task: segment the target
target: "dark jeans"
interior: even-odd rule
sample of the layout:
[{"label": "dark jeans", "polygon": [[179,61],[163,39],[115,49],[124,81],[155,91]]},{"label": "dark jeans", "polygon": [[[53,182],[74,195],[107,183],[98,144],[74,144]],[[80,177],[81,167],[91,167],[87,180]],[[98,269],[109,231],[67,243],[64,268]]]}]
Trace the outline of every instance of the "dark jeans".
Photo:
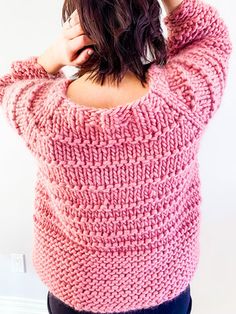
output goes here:
[{"label": "dark jeans", "polygon": [[[128,312],[121,312],[119,313],[134,314],[190,314],[192,307],[192,299],[190,293],[190,286],[188,286],[185,291],[175,298],[171,300],[165,302],[158,306],[156,306],[146,309],[136,310]],[[52,293],[48,292],[47,300],[47,304],[48,310],[50,314],[93,314],[93,312],[81,311],[77,311],[65,304],[54,296]]]}]

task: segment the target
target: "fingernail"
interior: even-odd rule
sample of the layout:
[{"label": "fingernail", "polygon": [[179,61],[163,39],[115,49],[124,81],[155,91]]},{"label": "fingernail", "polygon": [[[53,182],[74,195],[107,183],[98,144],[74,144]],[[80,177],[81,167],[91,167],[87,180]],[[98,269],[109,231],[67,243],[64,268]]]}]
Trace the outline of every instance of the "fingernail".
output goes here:
[{"label": "fingernail", "polygon": [[94,52],[95,51],[89,50],[88,53],[90,55],[92,55]]}]

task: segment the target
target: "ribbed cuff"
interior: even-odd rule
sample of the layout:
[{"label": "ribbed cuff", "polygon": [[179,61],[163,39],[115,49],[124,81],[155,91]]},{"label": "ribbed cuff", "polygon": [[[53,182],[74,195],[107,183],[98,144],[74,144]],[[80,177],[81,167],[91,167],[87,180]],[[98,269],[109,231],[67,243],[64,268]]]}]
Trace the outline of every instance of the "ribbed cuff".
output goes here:
[{"label": "ribbed cuff", "polygon": [[37,61],[38,57],[36,56],[32,56],[25,60],[17,60],[11,63],[11,73],[15,79],[27,79],[42,78],[46,78],[53,79],[65,77],[65,76],[62,70],[59,71],[55,74],[49,74]]}]

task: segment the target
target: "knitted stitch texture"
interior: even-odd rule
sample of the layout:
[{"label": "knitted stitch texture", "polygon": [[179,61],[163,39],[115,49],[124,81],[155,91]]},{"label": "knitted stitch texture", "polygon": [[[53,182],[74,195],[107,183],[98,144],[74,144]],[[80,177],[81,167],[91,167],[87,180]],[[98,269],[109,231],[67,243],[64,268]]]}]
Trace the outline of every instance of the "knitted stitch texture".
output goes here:
[{"label": "knitted stitch texture", "polygon": [[195,0],[185,0],[163,20],[168,30],[167,44],[169,57],[166,66],[152,64],[148,71],[149,92],[138,100],[113,108],[91,108],[76,104],[66,97],[66,89],[71,81],[61,71],[51,76],[38,64],[35,56],[11,64],[11,72],[0,79],[0,102],[9,122],[17,131],[37,161],[38,169],[35,190],[33,261],[36,272],[52,293],[66,304],[78,311],[110,313],[149,308],[158,305],[179,295],[191,281],[197,268],[199,257],[200,206],[201,198],[199,171],[197,156],[202,135],[208,123],[219,107],[226,83],[228,64],[232,46],[227,27],[215,8],[208,4]]}]

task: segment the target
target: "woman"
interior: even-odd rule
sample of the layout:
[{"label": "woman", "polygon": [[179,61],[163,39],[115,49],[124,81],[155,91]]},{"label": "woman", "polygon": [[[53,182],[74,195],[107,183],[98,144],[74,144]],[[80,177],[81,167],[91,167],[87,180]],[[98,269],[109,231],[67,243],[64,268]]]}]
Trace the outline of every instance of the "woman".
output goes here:
[{"label": "woman", "polygon": [[[63,9],[64,25],[62,35],[40,56],[33,56],[26,60],[13,62],[10,73],[5,75],[0,82],[0,102],[11,124],[15,128],[37,160],[38,164],[34,219],[33,263],[38,274],[48,288],[48,311],[53,314],[143,312],[186,314],[191,312],[190,283],[197,268],[199,256],[200,206],[201,201],[199,173],[197,155],[202,134],[220,105],[227,76],[228,63],[232,48],[227,27],[215,8],[199,0],[162,0],[168,16],[163,20],[169,31],[167,41],[163,37],[160,25],[160,4],[155,0],[66,0]],[[61,70],[64,65],[74,65],[80,69],[75,80],[67,79]],[[147,59],[147,45],[153,61]],[[70,23],[64,21],[71,15]]]}]

